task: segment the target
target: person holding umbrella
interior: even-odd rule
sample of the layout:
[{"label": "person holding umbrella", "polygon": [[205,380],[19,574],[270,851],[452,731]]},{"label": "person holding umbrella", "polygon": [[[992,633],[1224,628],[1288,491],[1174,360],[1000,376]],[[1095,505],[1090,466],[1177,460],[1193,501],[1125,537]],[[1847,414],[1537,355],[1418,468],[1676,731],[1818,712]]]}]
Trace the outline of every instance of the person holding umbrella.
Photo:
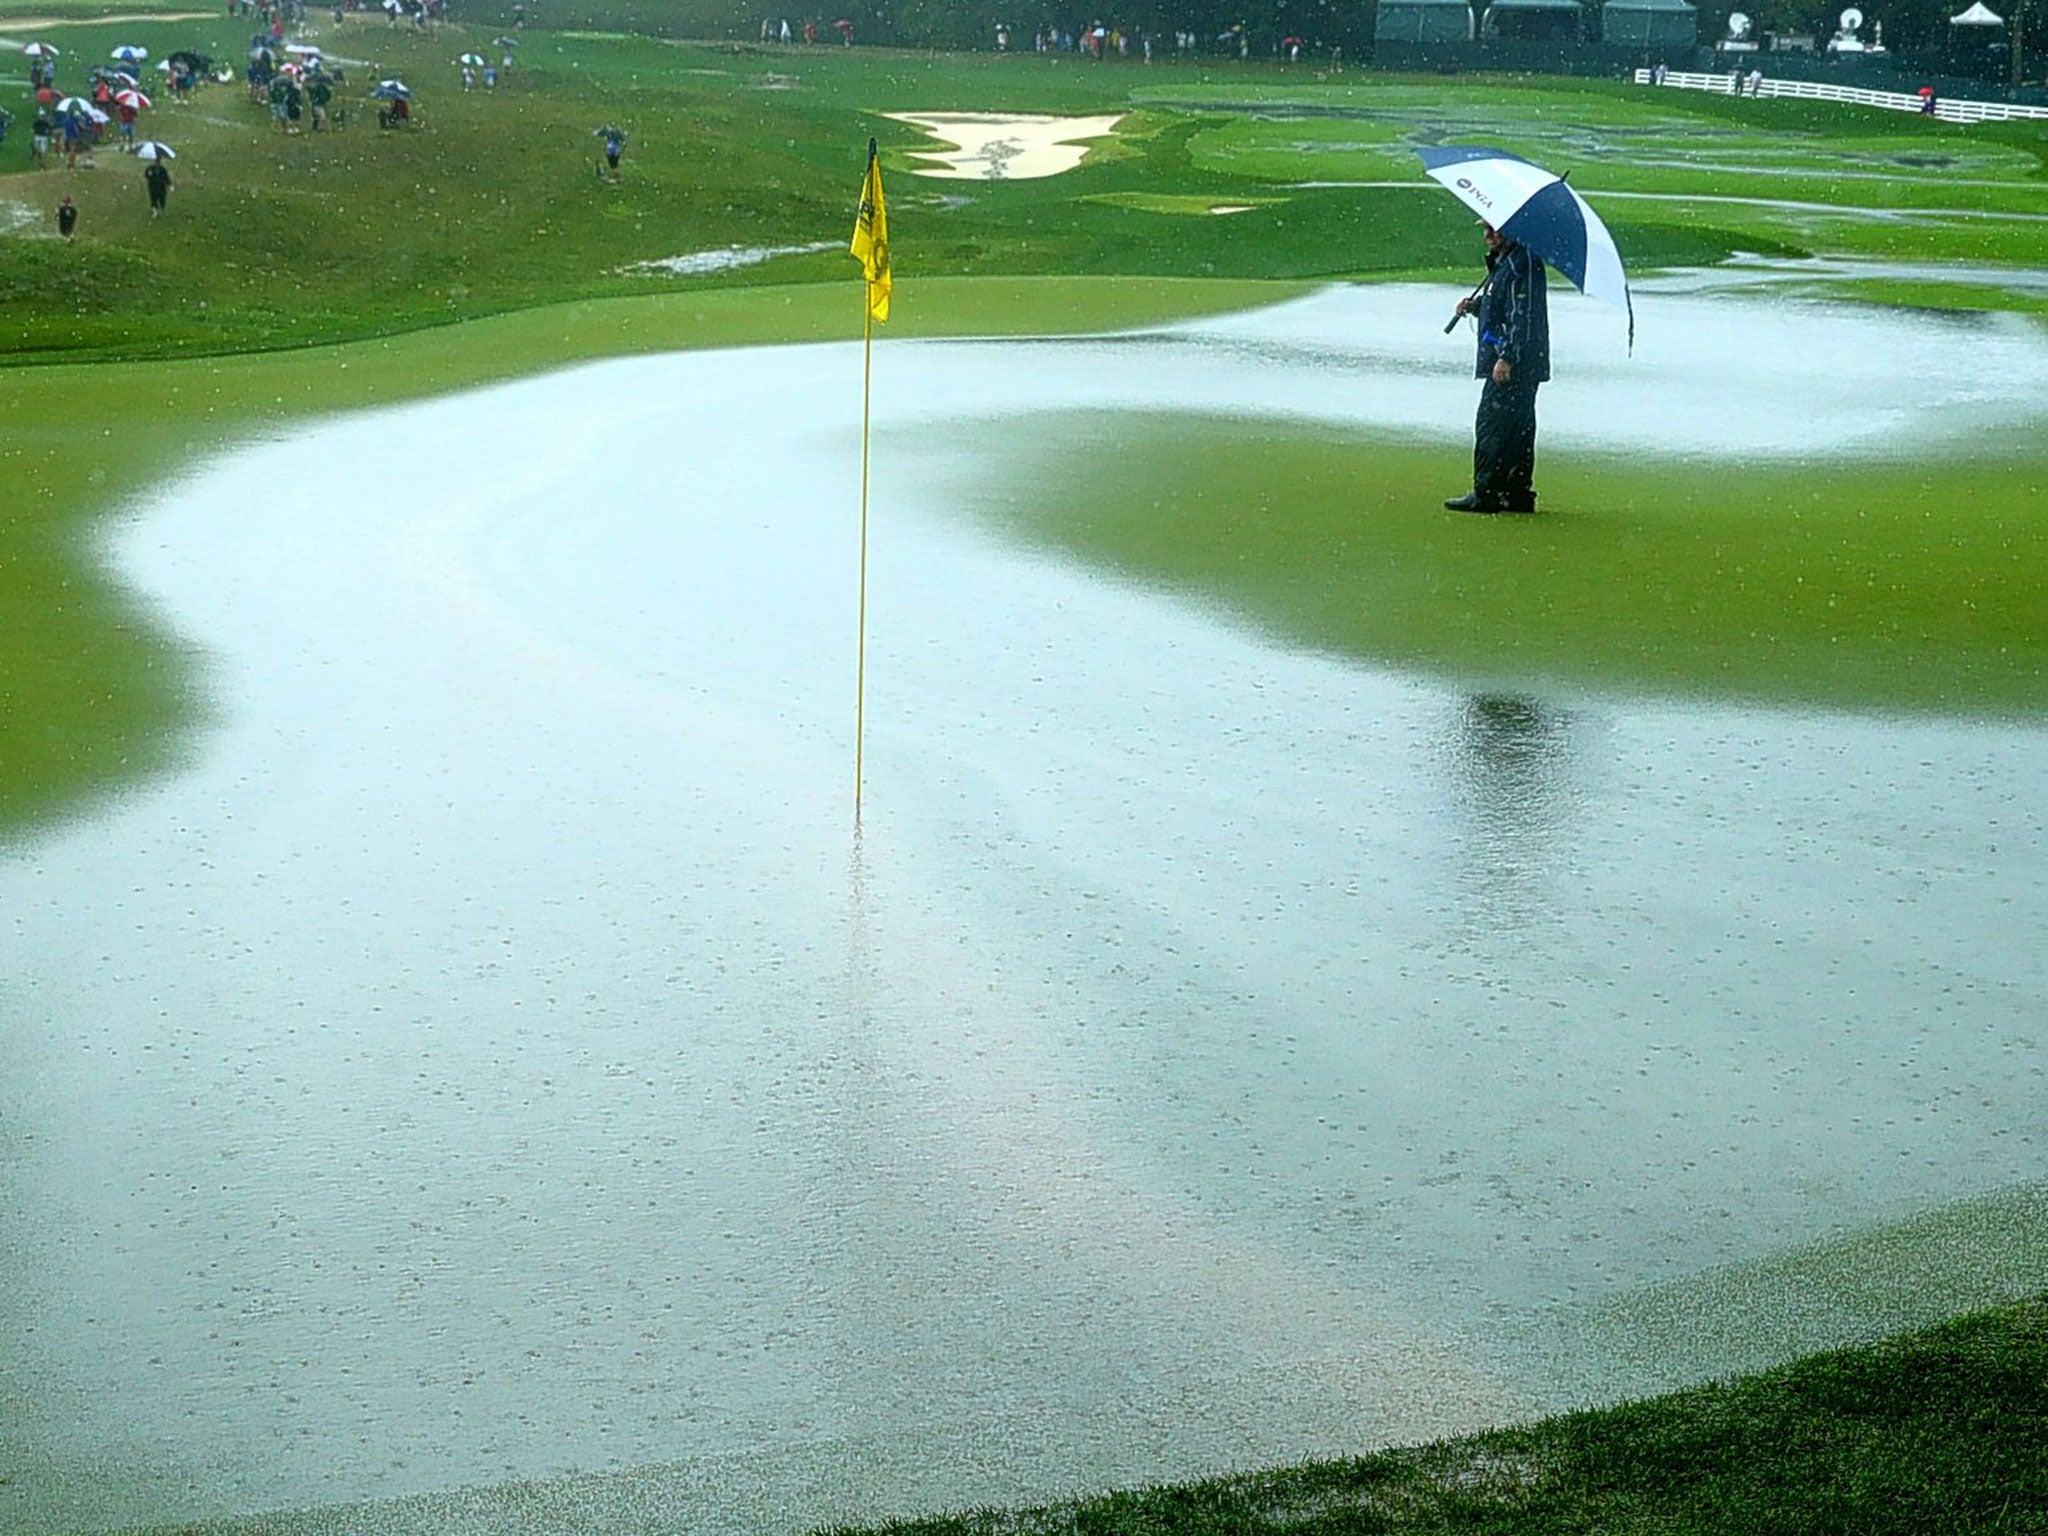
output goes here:
[{"label": "person holding umbrella", "polygon": [[164,211],[172,184],[165,159],[160,156],[152,156],[146,163],[144,178],[150,203],[152,219],[160,217]]},{"label": "person holding umbrella", "polygon": [[1476,314],[1479,334],[1475,376],[1484,381],[1475,421],[1473,488],[1463,496],[1444,501],[1447,510],[1484,513],[1533,513],[1536,497],[1531,484],[1535,457],[1537,389],[1551,377],[1545,265],[1533,252],[1482,220],[1488,276],[1473,293],[1460,300],[1455,315]]},{"label": "person holding umbrella", "polygon": [[1551,377],[1545,264],[1559,272],[1587,296],[1627,312],[1631,347],[1635,319],[1625,271],[1612,237],[1594,210],[1562,177],[1507,152],[1485,146],[1445,145],[1418,149],[1426,173],[1478,215],[1487,248],[1487,276],[1456,307],[1446,335],[1468,314],[1478,319],[1477,376],[1484,381],[1476,422],[1472,491],[1443,503],[1449,511],[1533,513],[1537,389]]}]

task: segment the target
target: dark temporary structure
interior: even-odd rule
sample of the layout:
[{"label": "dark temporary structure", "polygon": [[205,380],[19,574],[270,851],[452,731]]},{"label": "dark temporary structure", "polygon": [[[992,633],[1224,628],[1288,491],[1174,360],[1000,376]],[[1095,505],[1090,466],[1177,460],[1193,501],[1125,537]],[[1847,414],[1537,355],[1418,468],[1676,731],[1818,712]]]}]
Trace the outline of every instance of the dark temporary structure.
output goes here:
[{"label": "dark temporary structure", "polygon": [[1602,41],[1609,45],[1637,48],[1683,50],[1693,47],[1698,39],[1698,16],[1695,8],[1684,0],[1607,0],[1600,14]]},{"label": "dark temporary structure", "polygon": [[1481,20],[1479,32],[1482,39],[1492,41],[1551,44],[1580,42],[1583,38],[1584,9],[1578,0],[1492,0]]},{"label": "dark temporary structure", "polygon": [[1383,42],[1432,44],[1469,42],[1475,35],[1474,15],[1466,0],[1379,0],[1374,19],[1374,40]]}]

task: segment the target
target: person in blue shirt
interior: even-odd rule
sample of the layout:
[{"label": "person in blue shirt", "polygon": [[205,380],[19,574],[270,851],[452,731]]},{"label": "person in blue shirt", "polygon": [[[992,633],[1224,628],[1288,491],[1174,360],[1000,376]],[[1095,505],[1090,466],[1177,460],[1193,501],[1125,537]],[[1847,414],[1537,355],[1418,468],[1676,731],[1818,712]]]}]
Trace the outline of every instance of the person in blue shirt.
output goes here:
[{"label": "person in blue shirt", "polygon": [[1475,422],[1474,472],[1471,492],[1443,503],[1448,510],[1481,513],[1533,513],[1537,504],[1532,482],[1535,459],[1537,390],[1551,376],[1545,265],[1534,253],[1484,223],[1488,276],[1475,293],[1460,301],[1456,313],[1477,315],[1479,336],[1475,375],[1484,381]]}]

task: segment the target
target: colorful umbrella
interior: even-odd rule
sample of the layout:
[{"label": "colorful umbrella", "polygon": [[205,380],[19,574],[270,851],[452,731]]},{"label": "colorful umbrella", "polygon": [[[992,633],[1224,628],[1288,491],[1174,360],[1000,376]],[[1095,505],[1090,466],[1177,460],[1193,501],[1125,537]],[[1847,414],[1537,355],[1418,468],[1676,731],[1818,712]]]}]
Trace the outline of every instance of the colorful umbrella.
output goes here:
[{"label": "colorful umbrella", "polygon": [[133,63],[147,60],[149,56],[147,48],[131,45],[124,45],[113,50],[110,56],[117,61]]},{"label": "colorful umbrella", "polygon": [[481,67],[486,65],[486,60],[480,55],[473,53],[464,53],[457,58],[455,62],[462,66]]},{"label": "colorful umbrella", "polygon": [[117,92],[113,98],[118,104],[139,110],[151,108],[153,102],[138,90],[128,89]]}]

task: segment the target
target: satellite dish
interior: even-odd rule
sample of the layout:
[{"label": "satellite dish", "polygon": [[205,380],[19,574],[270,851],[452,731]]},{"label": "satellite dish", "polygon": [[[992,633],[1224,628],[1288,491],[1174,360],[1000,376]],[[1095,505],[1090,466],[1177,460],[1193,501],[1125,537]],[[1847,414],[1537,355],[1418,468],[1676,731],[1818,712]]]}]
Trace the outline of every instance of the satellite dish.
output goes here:
[{"label": "satellite dish", "polygon": [[1751,18],[1745,13],[1737,11],[1730,13],[1727,22],[1729,37],[1740,39],[1747,35],[1752,25]]},{"label": "satellite dish", "polygon": [[1853,33],[1857,31],[1863,23],[1864,19],[1863,13],[1853,6],[1846,9],[1840,14],[1839,21],[1841,27],[1844,32]]}]

